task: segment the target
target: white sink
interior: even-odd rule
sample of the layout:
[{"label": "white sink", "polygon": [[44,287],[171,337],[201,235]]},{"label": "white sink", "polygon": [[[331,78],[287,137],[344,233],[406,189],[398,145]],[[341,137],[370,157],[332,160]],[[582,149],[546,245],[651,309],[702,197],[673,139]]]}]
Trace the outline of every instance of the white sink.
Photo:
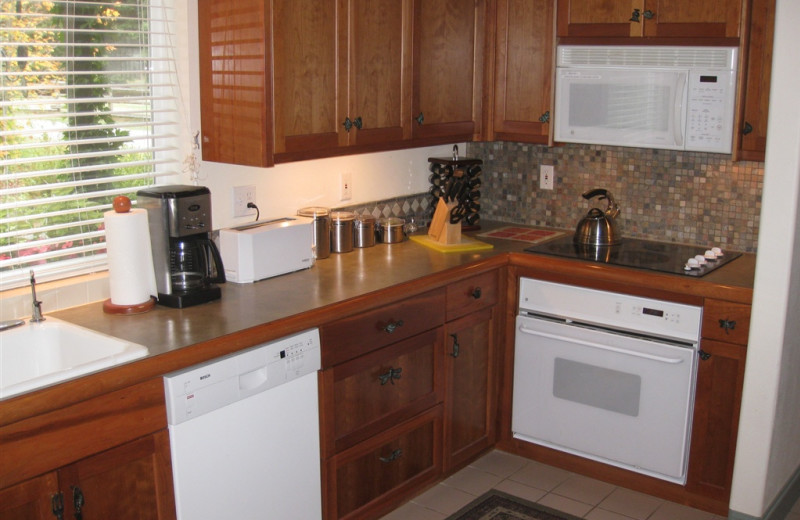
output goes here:
[{"label": "white sink", "polygon": [[38,323],[26,323],[20,326],[0,332],[0,398],[6,397],[142,357],[149,353],[146,347],[100,333],[48,316],[45,321]]}]

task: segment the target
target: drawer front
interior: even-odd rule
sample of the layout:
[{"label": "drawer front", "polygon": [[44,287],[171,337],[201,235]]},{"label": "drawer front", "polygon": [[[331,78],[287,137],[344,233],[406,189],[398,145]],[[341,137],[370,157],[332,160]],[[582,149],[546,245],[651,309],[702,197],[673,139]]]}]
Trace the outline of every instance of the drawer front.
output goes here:
[{"label": "drawer front", "polygon": [[[325,371],[323,378],[323,400],[332,394],[332,423],[335,442],[334,450],[338,452],[403,420],[407,419],[436,404],[442,400],[443,379],[441,375],[443,329],[440,327]],[[326,392],[332,386],[332,393]]]},{"label": "drawer front", "polygon": [[445,291],[441,289],[432,291],[366,312],[323,325],[320,330],[322,349],[322,359],[323,367],[329,367],[357,357],[371,351],[436,327],[444,323]]},{"label": "drawer front", "polygon": [[379,511],[399,502],[438,477],[441,473],[442,408],[438,406],[432,410],[403,423],[381,435],[359,445],[331,461],[335,482],[330,491],[332,495],[329,501],[327,518],[350,518],[372,516]]},{"label": "drawer front", "polygon": [[748,305],[718,300],[706,299],[704,303],[702,330],[702,337],[737,344],[746,345],[748,340],[751,307]]},{"label": "drawer front", "polygon": [[474,276],[452,284],[447,287],[447,321],[451,320],[492,305],[496,304],[498,299],[498,272],[497,270]]}]

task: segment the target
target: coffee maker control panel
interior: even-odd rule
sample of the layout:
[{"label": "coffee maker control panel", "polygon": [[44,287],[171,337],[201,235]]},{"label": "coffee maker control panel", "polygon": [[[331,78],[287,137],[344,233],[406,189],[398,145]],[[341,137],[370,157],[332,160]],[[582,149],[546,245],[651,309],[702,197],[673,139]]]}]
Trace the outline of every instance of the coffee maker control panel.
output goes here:
[{"label": "coffee maker control panel", "polygon": [[174,238],[201,233],[211,232],[211,216],[210,199],[206,196],[194,196],[190,197],[168,199],[168,211],[170,215],[169,222],[169,235]]}]

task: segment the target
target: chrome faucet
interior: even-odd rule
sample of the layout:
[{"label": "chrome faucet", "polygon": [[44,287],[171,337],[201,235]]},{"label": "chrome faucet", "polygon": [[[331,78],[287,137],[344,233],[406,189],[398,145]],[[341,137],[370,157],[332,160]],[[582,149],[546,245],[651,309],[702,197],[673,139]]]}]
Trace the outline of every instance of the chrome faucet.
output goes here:
[{"label": "chrome faucet", "polygon": [[42,314],[41,307],[42,301],[37,300],[36,291],[35,287],[36,283],[33,270],[30,270],[30,281],[32,296],[32,315],[30,321],[36,323],[44,321],[45,319]]}]

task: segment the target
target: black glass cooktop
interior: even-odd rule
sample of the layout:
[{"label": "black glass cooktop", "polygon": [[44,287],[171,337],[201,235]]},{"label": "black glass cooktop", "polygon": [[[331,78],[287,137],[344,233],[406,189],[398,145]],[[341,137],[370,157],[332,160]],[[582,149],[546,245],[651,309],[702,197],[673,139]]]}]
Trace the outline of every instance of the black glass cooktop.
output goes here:
[{"label": "black glass cooktop", "polygon": [[628,238],[624,238],[620,244],[612,246],[593,246],[574,244],[571,235],[527,247],[526,252],[556,256],[608,264],[698,277],[705,275],[742,255],[737,252],[723,251],[724,255],[715,260],[710,260],[699,268],[688,270],[683,269],[688,259],[705,253],[706,248],[681,244],[658,242]]}]

